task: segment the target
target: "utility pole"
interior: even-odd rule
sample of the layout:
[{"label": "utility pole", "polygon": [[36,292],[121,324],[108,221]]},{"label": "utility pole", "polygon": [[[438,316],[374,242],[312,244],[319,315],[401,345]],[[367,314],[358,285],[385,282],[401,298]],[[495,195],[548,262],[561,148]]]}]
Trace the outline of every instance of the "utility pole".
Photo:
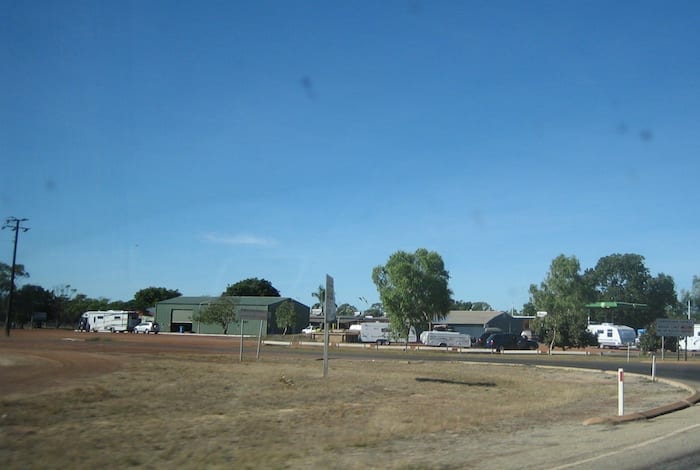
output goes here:
[{"label": "utility pole", "polygon": [[29,220],[25,218],[21,219],[14,217],[10,217],[6,219],[2,229],[9,228],[15,232],[14,239],[14,245],[10,279],[10,288],[8,304],[8,308],[5,321],[5,335],[9,337],[12,318],[13,301],[14,293],[14,283],[15,277],[16,259],[18,239],[18,234],[21,229],[24,233],[29,230],[29,228],[20,226],[21,223]]},{"label": "utility pole", "polygon": [[[687,312],[688,320],[691,320],[691,301],[689,297],[687,304],[688,306]],[[685,339],[685,359],[687,362],[688,346],[688,336],[686,336]]]}]

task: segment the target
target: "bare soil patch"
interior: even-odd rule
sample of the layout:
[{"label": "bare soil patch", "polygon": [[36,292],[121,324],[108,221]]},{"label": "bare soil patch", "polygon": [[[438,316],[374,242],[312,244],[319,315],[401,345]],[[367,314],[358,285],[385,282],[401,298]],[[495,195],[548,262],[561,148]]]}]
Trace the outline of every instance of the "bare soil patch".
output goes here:
[{"label": "bare soil patch", "polygon": [[[28,331],[0,341],[0,394],[0,459],[7,468],[122,468],[132,466],[151,468],[301,468],[332,465],[339,468],[412,467],[464,468],[467,448],[471,459],[489,455],[498,441],[527,445],[528,437],[554,422],[580,426],[581,421],[606,409],[616,413],[616,377],[602,373],[586,373],[521,366],[390,360],[333,360],[329,377],[324,380],[320,361],[266,354],[261,361],[240,362],[231,339],[168,336],[100,335]],[[626,381],[628,410],[639,410],[671,402],[688,393],[632,375]]]}]

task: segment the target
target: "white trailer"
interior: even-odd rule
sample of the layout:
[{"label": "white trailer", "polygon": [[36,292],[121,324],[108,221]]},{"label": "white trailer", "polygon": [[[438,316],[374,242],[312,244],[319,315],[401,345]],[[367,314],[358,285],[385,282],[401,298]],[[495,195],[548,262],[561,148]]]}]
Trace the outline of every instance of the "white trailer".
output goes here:
[{"label": "white trailer", "polygon": [[[389,322],[364,322],[359,324],[351,325],[349,329],[351,331],[357,331],[359,341],[365,343],[370,343],[385,344],[406,342],[406,338],[393,331]],[[409,342],[417,342],[417,337],[415,331],[412,327],[408,339]]]},{"label": "white trailer", "polygon": [[101,332],[122,332],[133,331],[134,326],[140,321],[136,312],[120,310],[109,310],[107,311],[88,311],[83,313],[79,322],[78,329],[82,331]]},{"label": "white trailer", "polygon": [[428,346],[451,347],[462,347],[464,348],[471,347],[471,339],[470,335],[452,331],[439,331],[434,330],[430,331],[423,331],[420,336],[421,343]]},{"label": "white trailer", "polygon": [[[687,337],[687,351],[700,351],[700,324],[695,324],[694,327],[693,335]],[[686,350],[686,339],[682,338],[679,341],[679,350]]]},{"label": "white trailer", "polygon": [[604,323],[600,324],[589,324],[587,328],[589,332],[593,334],[597,339],[600,348],[616,348],[625,347],[629,345],[634,346],[636,341],[636,333],[634,329],[630,327],[622,325],[616,325],[608,323]]}]

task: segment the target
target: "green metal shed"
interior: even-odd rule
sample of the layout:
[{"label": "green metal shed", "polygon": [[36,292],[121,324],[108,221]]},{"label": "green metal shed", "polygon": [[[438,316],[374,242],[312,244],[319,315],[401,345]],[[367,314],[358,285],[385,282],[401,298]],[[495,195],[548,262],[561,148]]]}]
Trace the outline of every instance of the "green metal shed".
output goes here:
[{"label": "green metal shed", "polygon": [[[222,325],[201,323],[194,320],[192,316],[222,297],[202,296],[195,297],[181,296],[156,303],[155,317],[163,332],[186,332],[208,334],[223,334]],[[286,297],[271,297],[237,296],[227,298],[232,300],[235,305],[234,310],[237,315],[242,310],[264,311],[268,314],[263,326],[263,335],[281,333],[276,324],[275,311],[286,301],[292,302],[298,319],[296,325],[288,333],[297,333],[309,323],[309,307],[293,299]],[[260,326],[258,321],[252,320],[243,320],[243,335],[258,335]],[[227,334],[232,335],[239,335],[241,330],[239,321],[229,323]]]}]

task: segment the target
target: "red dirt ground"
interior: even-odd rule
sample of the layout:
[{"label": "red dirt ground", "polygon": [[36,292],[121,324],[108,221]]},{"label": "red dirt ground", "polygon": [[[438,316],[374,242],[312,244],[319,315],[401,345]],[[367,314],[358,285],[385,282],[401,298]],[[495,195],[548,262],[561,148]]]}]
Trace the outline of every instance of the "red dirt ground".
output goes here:
[{"label": "red dirt ground", "polygon": [[238,353],[240,344],[237,338],[227,337],[204,337],[192,335],[151,335],[96,333],[77,332],[69,330],[43,329],[21,330],[12,330],[9,337],[5,336],[0,337],[0,398],[6,398],[16,394],[29,394],[64,385],[73,379],[90,377],[118,370],[130,354],[142,354],[167,352],[171,354],[184,353],[211,353],[215,354]]}]

